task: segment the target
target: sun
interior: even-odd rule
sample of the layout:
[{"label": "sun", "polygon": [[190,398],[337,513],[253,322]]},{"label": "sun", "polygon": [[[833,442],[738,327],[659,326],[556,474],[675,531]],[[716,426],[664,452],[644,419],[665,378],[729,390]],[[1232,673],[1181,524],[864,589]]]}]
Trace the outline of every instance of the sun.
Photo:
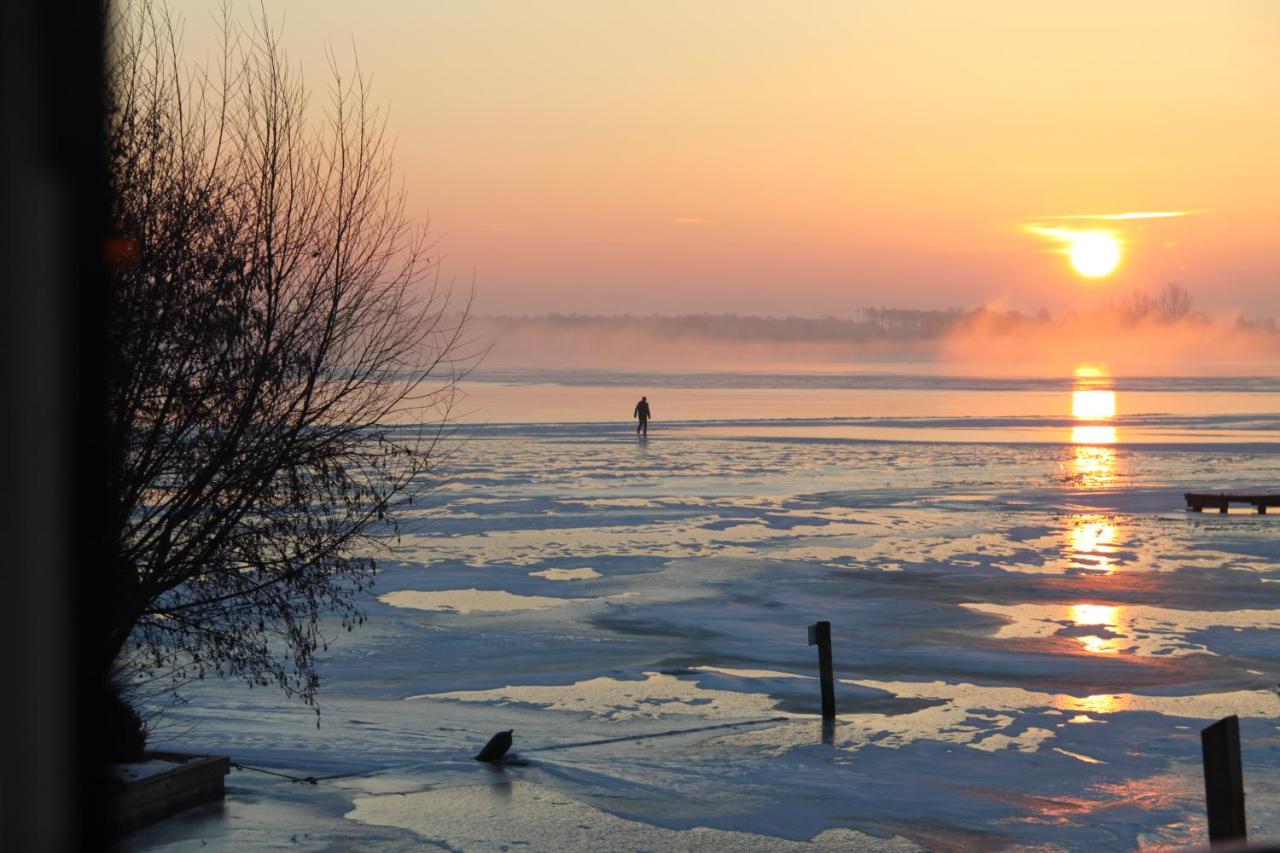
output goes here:
[{"label": "sun", "polygon": [[1084,231],[1072,237],[1069,252],[1070,261],[1077,272],[1088,278],[1102,278],[1113,272],[1120,263],[1122,252],[1120,241],[1111,233],[1104,231]]}]

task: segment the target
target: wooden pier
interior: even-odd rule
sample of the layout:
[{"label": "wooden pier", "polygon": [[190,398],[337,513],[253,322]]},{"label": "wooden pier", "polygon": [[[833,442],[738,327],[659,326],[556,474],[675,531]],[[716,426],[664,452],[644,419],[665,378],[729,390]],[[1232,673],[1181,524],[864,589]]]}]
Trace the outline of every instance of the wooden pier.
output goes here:
[{"label": "wooden pier", "polygon": [[173,769],[130,782],[118,783],[112,792],[112,818],[118,831],[128,832],[171,816],[201,803],[221,801],[224,797],[224,778],[230,771],[230,759],[225,756],[211,756],[164,752],[148,752],[143,755],[144,760],[173,761]]},{"label": "wooden pier", "polygon": [[1201,512],[1207,509],[1217,509],[1220,514],[1227,514],[1230,503],[1254,505],[1258,514],[1266,514],[1268,506],[1280,508],[1280,493],[1185,493],[1187,509],[1196,512]]}]

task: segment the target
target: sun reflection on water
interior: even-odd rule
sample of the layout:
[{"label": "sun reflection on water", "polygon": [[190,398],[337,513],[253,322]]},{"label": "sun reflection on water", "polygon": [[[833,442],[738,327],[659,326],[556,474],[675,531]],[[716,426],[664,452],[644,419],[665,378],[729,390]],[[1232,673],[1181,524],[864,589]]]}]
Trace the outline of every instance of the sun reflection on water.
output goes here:
[{"label": "sun reflection on water", "polygon": [[[1071,605],[1069,619],[1078,627],[1102,627],[1110,634],[1119,634],[1123,616],[1123,608],[1116,606],[1088,604]],[[1119,638],[1094,635],[1076,637],[1087,652],[1098,654],[1117,654],[1120,650]]]},{"label": "sun reflection on water", "polygon": [[1078,697],[1062,694],[1058,694],[1054,700],[1054,707],[1060,710],[1069,711],[1077,711],[1095,714],[1107,714],[1126,710],[1132,697],[1127,694],[1097,694],[1084,697]]},{"label": "sun reflection on water", "polygon": [[1093,365],[1080,365],[1075,372],[1075,385],[1072,395],[1072,416],[1078,422],[1072,426],[1070,441],[1075,446],[1068,465],[1072,482],[1083,488],[1105,488],[1114,484],[1116,472],[1116,452],[1111,446],[1117,442],[1117,428],[1108,422],[1117,415],[1116,393],[1110,387],[1110,379],[1104,367]]},{"label": "sun reflection on water", "polygon": [[1068,467],[1072,481],[1083,488],[1104,488],[1112,486],[1116,480],[1117,459],[1115,449],[1105,445],[1115,441],[1115,427],[1096,426],[1088,427],[1077,426],[1073,429],[1072,438],[1074,445]]},{"label": "sun reflection on water", "polygon": [[1115,556],[1119,530],[1113,519],[1105,516],[1091,515],[1075,516],[1066,531],[1069,554],[1073,566],[1108,573],[1115,571],[1119,562]]},{"label": "sun reflection on water", "polygon": [[1116,397],[1114,391],[1085,388],[1073,390],[1072,409],[1073,418],[1083,421],[1096,421],[1114,418],[1116,411]]},{"label": "sun reflection on water", "polygon": [[1076,368],[1072,396],[1072,416],[1079,422],[1095,422],[1112,420],[1117,412],[1116,394],[1111,385],[1111,379],[1105,367],[1094,365],[1082,365]]}]

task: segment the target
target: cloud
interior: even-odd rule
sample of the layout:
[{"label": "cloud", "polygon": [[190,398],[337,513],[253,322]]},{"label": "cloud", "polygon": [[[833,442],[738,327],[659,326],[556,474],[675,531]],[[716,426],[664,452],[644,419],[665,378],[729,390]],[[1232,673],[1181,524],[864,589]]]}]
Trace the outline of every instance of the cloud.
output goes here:
[{"label": "cloud", "polygon": [[1038,221],[1083,220],[1092,221],[1117,221],[1176,218],[1209,213],[1209,209],[1194,209],[1182,211],[1145,211],[1114,213],[1090,214],[1073,214],[1036,217]]},{"label": "cloud", "polygon": [[1037,223],[1031,223],[1023,225],[1024,230],[1035,235],[1057,241],[1062,246],[1051,251],[1065,253],[1082,238],[1089,239],[1095,237],[1101,237],[1122,246],[1125,242],[1122,236],[1116,232],[1109,229],[1100,229],[1094,228],[1082,229],[1063,226],[1048,226]]},{"label": "cloud", "polygon": [[1101,235],[1121,245],[1126,242],[1119,232],[1104,227],[1079,227],[1061,223],[1105,223],[1178,218],[1208,213],[1207,208],[1177,211],[1138,211],[1111,213],[1069,214],[1038,217],[1021,225],[1024,231],[1059,242],[1065,248],[1054,250],[1061,251],[1086,235]]},{"label": "cloud", "polygon": [[1090,231],[1060,226],[1055,227],[1047,226],[1036,223],[1030,223],[1023,226],[1024,231],[1041,236],[1052,238],[1069,242]]}]

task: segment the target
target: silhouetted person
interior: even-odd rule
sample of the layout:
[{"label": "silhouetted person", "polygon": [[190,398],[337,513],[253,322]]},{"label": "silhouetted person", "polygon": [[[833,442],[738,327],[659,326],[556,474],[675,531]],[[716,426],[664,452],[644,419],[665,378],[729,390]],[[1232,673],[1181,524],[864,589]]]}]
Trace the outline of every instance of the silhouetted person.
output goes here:
[{"label": "silhouetted person", "polygon": [[632,416],[638,418],[637,433],[647,436],[647,424],[650,418],[650,408],[647,402],[647,397],[642,396],[641,400],[636,405]]},{"label": "silhouetted person", "polygon": [[513,729],[499,732],[493,736],[474,759],[478,761],[489,762],[497,762],[502,760],[512,745],[513,741]]}]

